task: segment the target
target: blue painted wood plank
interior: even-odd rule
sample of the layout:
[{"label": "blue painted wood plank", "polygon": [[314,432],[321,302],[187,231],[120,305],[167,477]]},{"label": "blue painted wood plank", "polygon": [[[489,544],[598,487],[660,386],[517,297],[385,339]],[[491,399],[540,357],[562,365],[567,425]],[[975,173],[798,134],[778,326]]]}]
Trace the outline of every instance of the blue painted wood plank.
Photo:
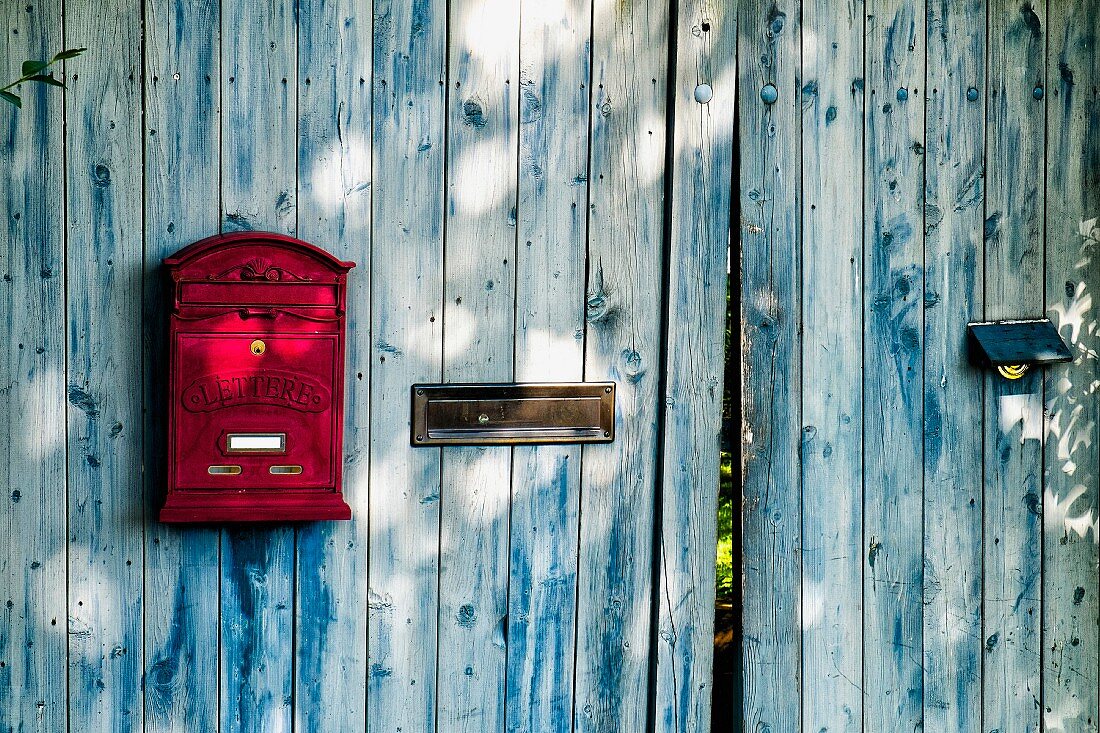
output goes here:
[{"label": "blue painted wood plank", "polygon": [[[519,55],[519,4],[509,0],[450,0],[449,7],[446,210],[443,375],[446,382],[507,382],[513,379],[517,186]],[[504,730],[508,580],[509,509],[512,467],[511,447],[456,447],[443,449],[441,492],[438,688],[438,731],[500,731]]]},{"label": "blue painted wood plank", "polygon": [[[0,731],[64,730],[67,724],[66,654],[66,475],[65,372],[63,100],[56,90],[25,84],[15,90],[22,98],[22,110],[6,105],[0,112],[0,168],[5,174],[0,203],[3,237],[0,255],[0,538],[0,649]],[[61,2],[42,2],[27,12],[9,12],[0,44],[5,73],[16,76],[18,62],[28,58],[46,59],[62,45]]]},{"label": "blue painted wood plank", "polygon": [[143,280],[141,158],[134,153],[142,147],[141,96],[141,3],[134,0],[109,0],[101,4],[70,4],[65,10],[65,46],[88,45],[89,53],[70,63],[66,89],[67,288],[68,557],[69,729],[120,732],[142,727],[143,695],[140,682],[143,667],[142,426],[142,353],[141,340]]},{"label": "blue painted wood plank", "polygon": [[366,723],[367,628],[366,595],[369,457],[370,311],[371,115],[372,21],[371,4],[362,0],[343,0],[332,3],[306,3],[299,6],[298,117],[298,236],[358,265],[348,278],[343,480],[344,497],[353,510],[351,522],[319,522],[302,525],[298,532],[294,683],[295,729],[301,731],[364,731]]},{"label": "blue painted wood plank", "polygon": [[714,0],[693,0],[677,7],[672,109],[673,133],[671,204],[667,341],[666,345],[661,509],[657,635],[656,639],[655,730],[681,733],[710,729],[714,641],[714,598],[725,329],[729,252],[734,120],[737,94],[735,56],[737,29],[736,7]]},{"label": "blue painted wood plank", "polygon": [[931,5],[927,29],[926,200],[924,409],[925,413],[924,548],[924,729],[963,732],[981,727],[982,695],[982,457],[983,373],[967,364],[965,324],[982,317],[984,164],[985,64],[985,0]]},{"label": "blue painted wood plank", "polygon": [[1048,21],[1046,64],[1047,115],[1046,184],[1046,310],[1075,354],[1075,363],[1046,369],[1045,404],[1048,414],[1044,468],[1043,530],[1042,721],[1046,731],[1094,731],[1100,726],[1100,660],[1098,578],[1100,535],[1100,440],[1096,439],[1100,416],[1100,338],[1097,309],[1100,298],[1100,108],[1096,94],[1100,83],[1100,16],[1094,3],[1077,1],[1053,6]]},{"label": "blue painted wood plank", "polygon": [[[986,372],[985,450],[983,678],[984,682],[983,720],[986,730],[1039,730],[1041,694],[1041,597],[1043,406],[1042,376],[1036,371],[1015,382]],[[1036,99],[1035,87],[1044,77],[1046,24],[1045,3],[989,2],[986,195],[984,316],[988,319],[1035,317],[1043,315],[1045,94]]]},{"label": "blue painted wood plank", "polygon": [[[227,0],[221,8],[222,66],[222,230],[257,229],[294,233],[296,229],[296,4],[288,0],[264,4]],[[289,525],[270,527],[242,528],[223,532],[221,546],[222,570],[221,602],[220,715],[222,733],[291,729],[292,722],[295,530]]]},{"label": "blue painted wood plank", "polygon": [[219,34],[208,31],[218,23],[218,4],[205,1],[174,3],[146,0],[145,104],[144,287],[144,400],[145,558],[145,726],[148,731],[217,730],[218,721],[218,653],[220,580],[219,575],[219,531],[209,528],[177,528],[156,521],[166,487],[166,442],[167,332],[168,288],[161,266],[162,259],[187,244],[218,231],[220,218],[219,183]]},{"label": "blue painted wood plank", "polygon": [[574,729],[580,733],[645,730],[647,723],[652,611],[656,454],[661,347],[662,269],[668,8],[666,3],[644,0],[633,3],[599,0],[593,3],[592,98],[590,137],[589,247],[585,357],[585,380],[616,382],[616,432],[613,444],[585,446],[582,455],[582,487],[579,562],[577,636]]},{"label": "blue painted wood plank", "polygon": [[744,730],[780,730],[798,725],[800,718],[801,678],[800,592],[801,504],[799,450],[801,427],[801,271],[800,215],[797,197],[800,185],[799,147],[801,14],[798,3],[750,1],[741,2],[738,20],[740,173],[741,314],[742,428],[743,624]]},{"label": "blue painted wood plank", "polygon": [[866,69],[868,96],[865,125],[864,350],[864,539],[867,554],[864,578],[864,728],[870,731],[918,728],[922,719],[922,528],[921,524],[923,449],[923,272],[924,70],[925,16],[912,4],[887,0],[867,3]]},{"label": "blue painted wood plank", "polygon": [[373,139],[372,300],[372,361],[370,395],[370,509],[368,667],[367,721],[369,730],[426,733],[435,730],[438,593],[440,450],[410,448],[409,386],[416,382],[439,382],[442,376],[443,298],[443,244],[447,10],[443,0],[377,0],[374,7]]},{"label": "blue painted wood plank", "polygon": [[[556,6],[523,4],[520,22],[520,104],[516,274],[515,378],[520,381],[579,381],[583,379],[584,298],[586,257],[591,1],[571,0]],[[580,446],[516,446],[513,459],[506,681],[507,730],[570,733],[572,726],[573,682],[581,455]]]},{"label": "blue painted wood plank", "polygon": [[861,731],[863,718],[862,671],[863,535],[863,380],[863,234],[864,2],[856,0],[841,5],[827,1],[803,4],[802,141],[803,300],[802,483],[802,529],[803,557],[801,623],[803,634],[803,730]]},{"label": "blue painted wood plank", "polygon": [[293,646],[291,642],[293,605],[293,531],[288,526],[275,529],[227,528],[222,533],[222,557],[220,676],[220,731],[291,730],[292,699],[291,672]]},{"label": "blue painted wood plank", "polygon": [[803,10],[803,309],[802,490],[803,569],[801,622],[803,631],[803,727],[808,730],[862,730],[862,692],[861,625],[864,570],[862,551],[862,505],[863,391],[862,386],[863,192],[862,165],[864,97],[863,2],[855,2],[842,9],[830,3],[806,4]]}]

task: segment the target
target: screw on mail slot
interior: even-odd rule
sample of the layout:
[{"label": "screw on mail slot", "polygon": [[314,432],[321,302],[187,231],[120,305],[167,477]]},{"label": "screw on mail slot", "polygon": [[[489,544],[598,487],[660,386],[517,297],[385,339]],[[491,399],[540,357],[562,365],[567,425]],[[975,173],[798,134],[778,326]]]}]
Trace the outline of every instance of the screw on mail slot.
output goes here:
[{"label": "screw on mail slot", "polygon": [[615,384],[602,383],[535,383],[414,385],[412,389],[412,428],[411,441],[414,446],[449,445],[490,445],[580,443],[605,443],[614,440],[614,408]]},{"label": "screw on mail slot", "polygon": [[341,493],[346,277],[354,263],[339,260],[315,246],[280,234],[240,232],[198,241],[164,261],[173,286],[169,322],[168,487],[160,519],[167,522],[227,522],[349,519],[350,510]]}]

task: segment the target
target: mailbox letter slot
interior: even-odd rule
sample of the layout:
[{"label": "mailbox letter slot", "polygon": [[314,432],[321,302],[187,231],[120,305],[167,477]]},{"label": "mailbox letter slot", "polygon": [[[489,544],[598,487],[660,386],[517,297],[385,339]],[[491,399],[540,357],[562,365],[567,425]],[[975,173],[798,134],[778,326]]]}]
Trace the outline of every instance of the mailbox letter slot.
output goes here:
[{"label": "mailbox letter slot", "polygon": [[443,445],[494,445],[611,442],[614,438],[614,407],[615,385],[610,383],[538,383],[459,385],[414,385],[412,392],[413,413],[411,438],[414,446]]},{"label": "mailbox letter slot", "polygon": [[226,435],[226,454],[245,453],[257,453],[280,454],[285,452],[286,442],[286,433],[273,433],[269,434],[257,433],[231,433]]}]

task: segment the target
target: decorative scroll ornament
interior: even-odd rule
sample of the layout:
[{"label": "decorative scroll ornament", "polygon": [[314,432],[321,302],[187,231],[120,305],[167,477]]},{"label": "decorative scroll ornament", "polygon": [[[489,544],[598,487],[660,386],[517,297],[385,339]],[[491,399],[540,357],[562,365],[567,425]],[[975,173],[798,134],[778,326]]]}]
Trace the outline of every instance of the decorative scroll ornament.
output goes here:
[{"label": "decorative scroll ornament", "polygon": [[232,279],[235,273],[240,280],[249,281],[256,281],[263,280],[271,282],[289,281],[311,281],[312,277],[300,276],[263,258],[254,258],[244,263],[233,266],[215,275],[210,275],[209,279],[214,281]]}]

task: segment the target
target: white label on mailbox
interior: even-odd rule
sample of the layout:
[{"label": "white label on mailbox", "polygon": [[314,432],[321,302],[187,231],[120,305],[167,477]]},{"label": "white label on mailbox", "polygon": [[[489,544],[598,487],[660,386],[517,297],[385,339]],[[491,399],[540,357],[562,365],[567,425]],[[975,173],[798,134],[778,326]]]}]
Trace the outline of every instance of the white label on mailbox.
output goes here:
[{"label": "white label on mailbox", "polygon": [[277,434],[227,434],[227,452],[233,453],[238,452],[249,452],[260,451],[264,452],[285,450],[285,433]]}]

